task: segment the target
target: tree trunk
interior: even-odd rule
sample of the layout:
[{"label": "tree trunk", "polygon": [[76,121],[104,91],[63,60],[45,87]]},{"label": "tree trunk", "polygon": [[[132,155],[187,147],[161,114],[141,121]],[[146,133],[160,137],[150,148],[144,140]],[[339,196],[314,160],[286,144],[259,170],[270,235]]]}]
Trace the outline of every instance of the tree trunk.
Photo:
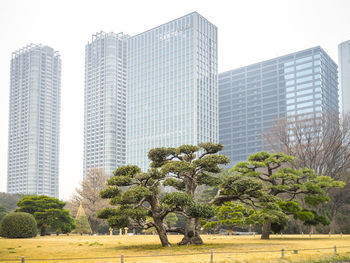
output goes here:
[{"label": "tree trunk", "polygon": [[182,240],[177,244],[179,245],[183,245],[194,244],[199,245],[203,244],[203,241],[200,236],[200,219],[198,218],[188,218],[186,219],[185,234]]},{"label": "tree trunk", "polygon": [[270,220],[266,220],[264,223],[262,230],[262,232],[261,239],[266,240],[270,239],[271,226],[271,222]]},{"label": "tree trunk", "polygon": [[162,245],[164,247],[170,247],[171,245],[169,241],[168,240],[167,236],[166,229],[163,224],[162,220],[157,218],[154,218],[154,222],[155,226],[156,229]]},{"label": "tree trunk", "polygon": [[41,227],[41,231],[40,236],[45,236],[46,234],[46,225],[43,224]]},{"label": "tree trunk", "polygon": [[[179,245],[198,244],[198,245],[203,244],[203,241],[200,236],[200,218],[195,218],[188,217],[186,218],[185,233],[183,239],[177,244]],[[197,185],[194,181],[194,180],[187,179],[183,181],[185,181],[186,189],[186,193],[194,199],[194,194],[197,187]]]},{"label": "tree trunk", "polygon": [[331,233],[335,234],[336,232],[336,209],[333,209],[332,214],[331,220],[330,223],[330,233]]}]

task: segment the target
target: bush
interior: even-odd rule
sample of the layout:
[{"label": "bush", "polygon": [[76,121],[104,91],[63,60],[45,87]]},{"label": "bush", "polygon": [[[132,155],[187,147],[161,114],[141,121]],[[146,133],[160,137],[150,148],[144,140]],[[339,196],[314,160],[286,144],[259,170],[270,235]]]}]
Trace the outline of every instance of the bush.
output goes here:
[{"label": "bush", "polygon": [[28,238],[35,237],[37,234],[37,224],[34,218],[31,214],[22,212],[15,212],[8,214],[4,217],[0,223],[0,237],[15,238]]}]

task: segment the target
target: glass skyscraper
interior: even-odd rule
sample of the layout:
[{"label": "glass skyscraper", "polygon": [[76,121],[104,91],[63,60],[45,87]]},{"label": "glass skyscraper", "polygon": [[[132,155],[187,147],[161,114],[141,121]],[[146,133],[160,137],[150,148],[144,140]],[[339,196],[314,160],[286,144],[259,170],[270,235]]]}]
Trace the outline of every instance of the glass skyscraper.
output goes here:
[{"label": "glass skyscraper", "polygon": [[346,113],[350,113],[350,40],[343,42],[338,45],[338,56],[339,70],[340,96],[340,102],[341,112],[343,116]]},{"label": "glass skyscraper", "polygon": [[87,44],[85,48],[85,95],[84,118],[84,177],[90,168],[102,168],[107,175],[111,176],[113,171],[120,166],[124,165],[126,160],[126,93],[127,69],[126,65],[127,47],[127,40],[128,36],[121,33],[120,34],[99,32],[92,36],[92,41]]},{"label": "glass skyscraper", "polygon": [[219,125],[220,141],[224,146],[223,154],[227,155],[231,160],[231,166],[240,161],[247,160],[248,155],[264,150],[268,150],[264,143],[263,132],[267,132],[271,127],[273,122],[279,118],[304,114],[339,113],[337,65],[320,46],[305,50],[219,74]]},{"label": "glass skyscraper", "polygon": [[16,193],[46,195],[54,197],[58,197],[59,191],[59,139],[60,117],[60,91],[61,61],[59,53],[48,46],[36,45],[31,44],[19,50],[13,52],[11,62],[9,118],[8,161],[8,170],[7,193]]},{"label": "glass skyscraper", "polygon": [[127,164],[137,164],[141,169],[146,170],[149,164],[146,152],[155,147],[176,147],[186,143],[196,145],[202,142],[218,142],[217,67],[217,27],[195,12],[182,17],[132,37],[128,38],[128,51],[127,124]]}]

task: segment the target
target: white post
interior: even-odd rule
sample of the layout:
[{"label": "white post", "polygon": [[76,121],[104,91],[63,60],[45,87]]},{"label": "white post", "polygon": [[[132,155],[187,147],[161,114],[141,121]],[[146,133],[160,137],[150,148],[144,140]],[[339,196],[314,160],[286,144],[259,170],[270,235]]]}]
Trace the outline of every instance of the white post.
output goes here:
[{"label": "white post", "polygon": [[285,252],[284,248],[282,248],[281,253],[281,257],[284,258],[284,250]]},{"label": "white post", "polygon": [[336,256],[337,253],[337,249],[335,244],[334,246],[334,253]]},{"label": "white post", "polygon": [[213,249],[211,249],[210,252],[210,263],[211,263],[215,262],[213,260]]},{"label": "white post", "polygon": [[25,261],[25,259],[23,255],[21,258],[21,263],[24,263]]},{"label": "white post", "polygon": [[124,263],[124,254],[121,254],[121,263]]}]

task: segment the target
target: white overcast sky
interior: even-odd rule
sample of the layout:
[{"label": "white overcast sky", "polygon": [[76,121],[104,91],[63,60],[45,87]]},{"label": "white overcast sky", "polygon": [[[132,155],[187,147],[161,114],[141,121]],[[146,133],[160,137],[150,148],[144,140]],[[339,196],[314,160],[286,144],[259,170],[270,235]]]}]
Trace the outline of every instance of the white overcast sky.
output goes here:
[{"label": "white overcast sky", "polygon": [[181,0],[98,0],[94,1],[84,0],[0,0],[0,166],[0,192],[6,192],[7,170],[8,110],[11,53],[29,43],[49,45],[61,53],[62,65],[61,94],[60,192],[60,199],[67,200],[82,179],[83,158],[84,46],[90,40],[93,33],[100,31],[111,32],[123,32],[132,36],[194,11],[198,12],[218,27],[219,33],[218,43],[219,53],[219,72],[221,72],[319,45],[337,62],[337,44],[350,39],[350,1],[344,0],[214,0],[185,1]]}]

